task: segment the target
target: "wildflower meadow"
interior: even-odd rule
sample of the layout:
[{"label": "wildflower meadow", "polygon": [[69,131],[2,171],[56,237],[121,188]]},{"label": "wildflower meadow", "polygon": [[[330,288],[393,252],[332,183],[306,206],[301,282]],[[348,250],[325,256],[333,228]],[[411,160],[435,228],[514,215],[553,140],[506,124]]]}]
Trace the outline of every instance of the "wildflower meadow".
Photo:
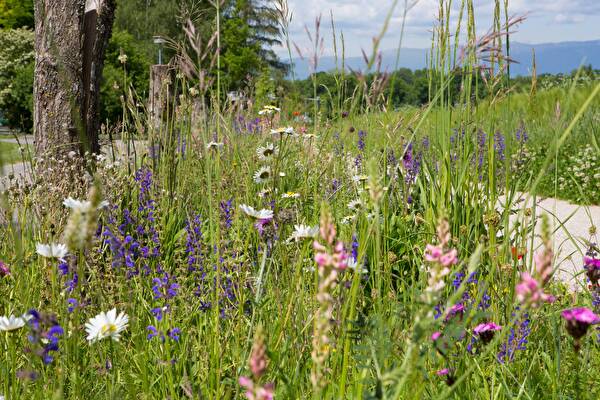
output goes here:
[{"label": "wildflower meadow", "polygon": [[[233,75],[221,67],[219,51],[210,54],[191,21],[184,23],[184,35],[168,43],[163,57],[170,57],[159,115],[134,88],[133,52],[120,51],[113,85],[121,103],[119,123],[102,126],[99,150],[39,151],[39,140],[0,154],[5,171],[21,157],[27,172],[4,177],[0,206],[0,399],[594,399],[600,398],[600,278],[599,215],[590,211],[580,234],[568,233],[568,239],[579,251],[566,255],[556,237],[564,228],[551,211],[536,209],[539,198],[557,198],[586,207],[600,204],[600,74],[543,86],[534,71],[523,87],[511,82],[510,34],[528,21],[510,13],[509,2],[496,1],[493,27],[485,35],[476,30],[472,0],[463,0],[457,10],[440,0],[424,82],[427,100],[422,106],[391,104],[394,77],[377,67],[380,39],[391,32],[386,23],[365,55],[364,71],[343,68],[343,36],[325,16],[306,28],[314,50],[295,49],[287,27],[291,17],[284,1],[274,1],[282,40],[290,54],[301,51],[315,69],[307,81],[312,97],[306,101],[293,84],[272,91],[266,78],[232,100],[225,88]],[[318,83],[316,69],[324,45],[334,48],[340,64],[329,86]],[[220,5],[216,4],[215,47],[219,38]]]}]

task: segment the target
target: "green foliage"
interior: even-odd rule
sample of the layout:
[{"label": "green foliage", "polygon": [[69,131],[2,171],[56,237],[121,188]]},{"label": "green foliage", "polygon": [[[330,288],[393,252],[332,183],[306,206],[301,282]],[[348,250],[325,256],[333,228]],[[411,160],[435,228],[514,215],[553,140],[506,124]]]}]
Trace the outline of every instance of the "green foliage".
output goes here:
[{"label": "green foliage", "polygon": [[[143,48],[138,47],[138,43],[130,33],[118,30],[113,33],[106,50],[105,63],[101,88],[101,119],[113,123],[119,120],[122,116],[123,111],[122,107],[124,98],[131,86],[134,90],[136,98],[147,99],[149,80],[149,70],[151,62],[148,58]],[[128,57],[126,63],[122,64],[119,60],[120,54],[124,54]]]},{"label": "green foliage", "polygon": [[186,2],[179,0],[117,0],[117,7],[114,28],[115,30],[128,32],[135,40],[137,45],[146,55],[149,60],[156,60],[157,48],[152,42],[153,36],[162,36],[176,39],[181,37],[181,24],[179,23],[180,7]]},{"label": "green foliage", "polygon": [[0,3],[0,28],[11,29],[27,27],[33,28],[34,24],[34,15],[33,0],[2,0]]},{"label": "green foliage", "polygon": [[249,43],[250,34],[251,28],[238,17],[233,17],[225,21],[223,25],[223,56],[221,61],[224,69],[224,85],[233,89],[241,88],[248,75],[256,76],[264,64],[259,55],[260,51],[260,44],[256,43]]},{"label": "green foliage", "polygon": [[255,83],[254,92],[255,90],[255,103],[258,108],[262,107],[266,105],[271,105],[275,96],[275,82],[272,76],[271,72],[268,68],[264,68]]},{"label": "green foliage", "polygon": [[33,107],[32,102],[34,58],[34,33],[27,29],[9,29],[0,31],[0,107],[9,126],[27,131],[31,130],[32,124],[31,116]]}]

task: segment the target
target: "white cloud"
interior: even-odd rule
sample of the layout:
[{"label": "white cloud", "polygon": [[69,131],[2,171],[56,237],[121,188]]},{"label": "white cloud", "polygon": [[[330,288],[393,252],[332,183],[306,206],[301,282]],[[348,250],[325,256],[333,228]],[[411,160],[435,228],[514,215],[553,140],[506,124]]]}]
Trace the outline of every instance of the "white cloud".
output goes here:
[{"label": "white cloud", "polygon": [[[321,36],[325,38],[326,53],[330,53],[331,31],[330,11],[333,12],[337,33],[343,31],[348,54],[358,54],[361,48],[370,49],[373,37],[379,34],[394,0],[288,0],[294,16],[291,27],[291,38],[302,47],[308,47],[308,39],[303,27],[307,25],[310,31],[314,31],[314,20],[318,15],[322,15]],[[509,0],[509,15],[526,14],[530,21],[526,21],[525,25],[553,26],[555,32],[560,26],[578,23],[600,16],[600,0]],[[431,31],[437,19],[439,0],[418,0],[406,15],[404,47],[425,47],[431,37]],[[381,47],[395,47],[402,24],[404,5],[415,0],[399,0],[390,22],[387,36]],[[494,0],[474,0],[478,35],[485,32],[491,27],[494,4]],[[453,1],[453,20],[457,17],[460,1]],[[595,39],[590,31],[586,34],[582,27],[582,39]],[[520,40],[527,40],[527,37],[520,37]],[[530,20],[536,20],[535,24]]]}]

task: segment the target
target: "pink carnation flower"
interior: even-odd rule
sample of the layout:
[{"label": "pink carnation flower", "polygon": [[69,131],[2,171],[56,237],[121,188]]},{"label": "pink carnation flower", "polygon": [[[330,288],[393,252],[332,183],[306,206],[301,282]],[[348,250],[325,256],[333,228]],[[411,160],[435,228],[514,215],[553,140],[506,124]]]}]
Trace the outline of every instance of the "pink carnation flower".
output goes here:
[{"label": "pink carnation flower", "polygon": [[480,337],[484,343],[488,343],[492,340],[494,336],[496,331],[500,331],[503,327],[498,325],[493,322],[487,322],[489,323],[484,323],[477,325],[474,329],[474,333]]},{"label": "pink carnation flower", "polygon": [[568,333],[576,339],[579,339],[585,335],[590,325],[600,323],[600,317],[595,314],[592,310],[584,307],[579,307],[577,308],[567,309],[562,312],[561,315],[566,321],[566,328]]},{"label": "pink carnation flower", "polygon": [[10,275],[10,269],[4,262],[0,261],[0,277]]}]

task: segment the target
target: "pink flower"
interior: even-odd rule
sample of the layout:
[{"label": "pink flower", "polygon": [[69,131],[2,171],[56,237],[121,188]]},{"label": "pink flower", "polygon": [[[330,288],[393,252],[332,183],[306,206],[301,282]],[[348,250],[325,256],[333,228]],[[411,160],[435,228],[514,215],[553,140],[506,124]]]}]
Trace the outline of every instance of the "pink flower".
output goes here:
[{"label": "pink flower", "polygon": [[453,249],[451,250],[440,257],[439,262],[445,267],[449,267],[450,265],[454,265],[458,263],[457,250]]},{"label": "pink flower", "polygon": [[586,271],[586,274],[589,280],[595,285],[600,281],[600,259],[589,257],[584,257],[584,267]]},{"label": "pink flower", "polygon": [[264,232],[264,227],[269,224],[272,220],[272,218],[267,218],[263,219],[259,219],[254,225],[255,229],[256,228],[260,235],[262,235]]},{"label": "pink flower", "polygon": [[566,321],[566,327],[567,331],[576,341],[576,350],[578,347],[578,340],[585,335],[590,325],[600,323],[600,317],[595,314],[592,310],[584,307],[579,307],[565,310],[560,314]]},{"label": "pink flower", "polygon": [[483,342],[487,344],[492,340],[494,336],[496,331],[500,331],[503,327],[491,322],[486,323],[482,323],[475,327],[474,332],[476,334],[481,338]]},{"label": "pink flower", "polygon": [[492,322],[487,322],[489,323],[482,323],[475,327],[474,332],[477,334],[479,334],[490,331],[498,331],[502,329],[502,327]]},{"label": "pink flower", "polygon": [[314,249],[318,252],[315,253],[315,261],[320,268],[330,267],[338,270],[342,270],[346,269],[348,265],[348,261],[349,257],[345,249],[343,242],[340,241],[335,245],[333,253],[329,253],[326,247],[322,246],[317,240],[313,244]]},{"label": "pink flower", "polygon": [[0,277],[7,276],[11,274],[10,269],[8,266],[1,261],[0,262]]},{"label": "pink flower", "polygon": [[437,371],[436,370],[436,375],[439,376],[445,376],[449,374],[450,372],[448,368],[443,368],[445,369],[441,369]]},{"label": "pink flower", "polygon": [[424,256],[425,260],[429,262],[438,262],[443,253],[443,251],[440,247],[429,244],[427,244]]},{"label": "pink flower", "polygon": [[584,264],[587,268],[600,269],[600,259],[598,259],[590,257],[584,257]]},{"label": "pink flower", "polygon": [[534,307],[538,306],[543,302],[547,302],[551,303],[555,300],[554,296],[544,293],[540,283],[528,273],[526,272],[521,274],[521,281],[515,288],[517,300],[523,304],[528,304]]},{"label": "pink flower", "polygon": [[435,332],[431,335],[431,339],[432,341],[436,341],[442,336],[441,332],[437,331]]},{"label": "pink flower", "polygon": [[462,321],[462,315],[464,311],[465,308],[463,304],[459,303],[454,305],[448,310],[448,313],[445,319],[447,321],[451,319],[453,317],[458,314],[460,314]]},{"label": "pink flower", "polygon": [[600,318],[594,312],[587,308],[583,307],[568,309],[563,311],[561,314],[567,321],[576,321],[581,323],[590,324],[595,324],[600,322]]},{"label": "pink flower", "polygon": [[534,255],[534,259],[536,267],[536,271],[542,285],[542,286],[546,284],[550,279],[553,273],[552,265],[553,253],[551,248],[545,248],[544,250],[539,252]]}]

